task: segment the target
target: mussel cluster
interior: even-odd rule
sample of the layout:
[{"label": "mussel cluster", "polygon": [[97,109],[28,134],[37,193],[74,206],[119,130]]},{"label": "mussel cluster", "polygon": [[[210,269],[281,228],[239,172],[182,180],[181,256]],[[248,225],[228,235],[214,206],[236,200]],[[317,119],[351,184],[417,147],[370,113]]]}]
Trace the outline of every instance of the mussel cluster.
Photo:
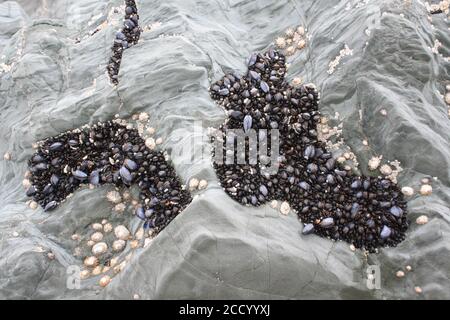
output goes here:
[{"label": "mussel cluster", "polygon": [[157,232],[161,230],[191,202],[191,196],[187,191],[183,190],[182,185],[173,167],[167,163],[162,152],[149,149],[136,129],[130,129],[114,121],[110,121],[76,129],[47,139],[41,143],[39,148],[29,161],[30,179],[31,185],[25,194],[31,197],[47,211],[53,210],[70,194],[83,184],[99,185],[109,183],[119,187],[129,187],[134,183],[140,188],[140,197],[141,204],[136,210],[136,215],[144,221],[144,228],[152,228]]},{"label": "mussel cluster", "polygon": [[112,83],[118,84],[118,77],[123,51],[133,45],[138,43],[140,37],[141,31],[139,24],[139,17],[137,8],[136,4],[134,0],[125,0],[125,18],[122,30],[117,32],[112,49],[113,54],[108,64],[107,69]]},{"label": "mussel cluster", "polygon": [[[281,53],[270,49],[263,54],[252,54],[248,60],[248,71],[244,76],[234,73],[228,74],[211,86],[210,91],[211,97],[220,105],[226,109],[229,116],[219,129],[219,147],[223,147],[221,154],[226,154],[230,129],[265,131],[269,134],[258,134],[258,149],[264,139],[270,141],[270,129],[277,129],[279,133],[279,147],[278,170],[271,175],[261,170],[261,155],[256,163],[228,164],[224,161],[214,162],[214,167],[222,186],[229,196],[244,205],[258,206],[272,200],[287,201],[296,212],[304,224],[303,234],[313,233],[336,240],[344,240],[359,248],[374,252],[378,247],[395,246],[404,239],[408,224],[406,203],[398,186],[390,180],[377,177],[356,176],[336,162],[332,155],[318,138],[317,126],[320,119],[318,108],[319,94],[314,85],[291,86],[285,81],[286,69],[286,59]],[[239,149],[235,147],[234,154],[235,160]],[[217,143],[218,136],[211,138]]]}]

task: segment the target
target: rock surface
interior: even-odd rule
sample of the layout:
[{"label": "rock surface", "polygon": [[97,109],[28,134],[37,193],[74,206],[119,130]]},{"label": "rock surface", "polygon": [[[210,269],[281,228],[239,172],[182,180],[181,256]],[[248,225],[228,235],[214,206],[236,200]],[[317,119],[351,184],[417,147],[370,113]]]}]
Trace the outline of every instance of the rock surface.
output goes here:
[{"label": "rock surface", "polygon": [[[0,3],[0,108],[2,115],[0,154],[13,153],[12,161],[0,160],[0,280],[0,298],[20,299],[101,298],[130,298],[138,291],[141,299],[186,298],[250,298],[254,299],[299,298],[450,298],[450,207],[450,143],[448,139],[450,125],[445,104],[438,92],[443,92],[450,62],[431,51],[435,37],[424,7],[417,2],[387,8],[379,0],[346,9],[345,0],[332,7],[328,1],[303,1],[301,5],[291,1],[233,1],[222,5],[195,1],[137,1],[141,26],[149,26],[161,20],[161,25],[142,33],[139,43],[124,52],[117,87],[112,86],[105,71],[116,31],[120,29],[123,13],[114,11],[123,1],[56,0],[47,8],[44,1],[21,1]],[[300,23],[305,25],[312,40],[300,54],[292,58],[287,77],[300,77],[316,84],[321,94],[320,112],[333,118],[337,111],[343,119],[343,137],[358,157],[361,171],[371,175],[366,164],[372,156],[383,155],[383,160],[399,160],[404,170],[398,177],[400,185],[420,188],[420,179],[425,175],[435,177],[432,194],[427,197],[413,196],[408,204],[412,221],[423,213],[431,218],[427,225],[411,225],[405,241],[395,249],[387,248],[366,258],[360,251],[352,252],[346,244],[301,234],[302,224],[292,215],[285,216],[267,206],[258,209],[244,207],[231,200],[218,186],[209,158],[190,160],[183,151],[187,141],[192,140],[197,151],[207,146],[207,127],[218,127],[226,117],[209,97],[208,86],[229,70],[245,70],[245,60],[251,52],[264,50],[279,33]],[[70,238],[72,234],[87,234],[92,223],[105,218],[112,223],[124,222],[114,213],[105,197],[109,187],[98,190],[82,189],[51,214],[27,207],[22,182],[33,142],[88,123],[111,120],[116,113],[127,119],[139,112],[149,112],[152,126],[163,140],[178,173],[186,184],[194,176],[208,180],[208,187],[199,197],[144,249],[136,249],[126,267],[97,296],[98,280],[83,280],[78,291],[67,287],[68,268],[82,266],[83,258],[73,254],[77,243]],[[443,47],[439,52],[448,52],[450,40],[444,19],[435,14],[432,20]],[[381,269],[381,290],[367,290],[366,267],[379,264]],[[328,65],[345,45],[353,50],[353,55],[344,57],[331,75],[327,73]],[[414,278],[396,279],[395,272],[408,263],[413,266]],[[54,261],[34,249],[37,245],[55,254]],[[372,24],[374,12],[380,23],[368,35],[363,31]],[[128,212],[125,222],[136,228],[138,223]],[[194,121],[202,121],[203,130],[194,131]],[[360,142],[368,137],[370,150]],[[422,295],[417,295],[413,288],[420,285]],[[90,37],[90,32],[100,26],[100,30]],[[386,117],[379,114],[382,109],[388,110]]]}]

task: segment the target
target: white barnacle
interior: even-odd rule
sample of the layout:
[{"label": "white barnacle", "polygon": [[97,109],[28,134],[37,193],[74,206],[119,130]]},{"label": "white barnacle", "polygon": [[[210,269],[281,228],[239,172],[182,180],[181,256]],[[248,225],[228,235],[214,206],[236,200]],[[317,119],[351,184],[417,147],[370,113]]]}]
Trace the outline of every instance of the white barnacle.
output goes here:
[{"label": "white barnacle", "polygon": [[114,230],[114,231],[116,238],[123,240],[128,240],[130,233],[128,229],[124,226],[122,225],[118,225]]},{"label": "white barnacle", "polygon": [[422,215],[420,216],[416,219],[416,223],[419,225],[423,225],[428,223],[428,217],[426,215]]},{"label": "white barnacle", "polygon": [[94,267],[98,265],[99,261],[97,257],[93,256],[90,256],[86,258],[85,257],[84,264],[87,267]]},{"label": "white barnacle", "polygon": [[203,180],[200,180],[198,185],[198,189],[201,190],[205,189],[207,187],[208,183],[206,180],[202,179]]},{"label": "white barnacle", "polygon": [[426,196],[431,195],[432,193],[432,186],[427,184],[425,184],[421,186],[420,190],[420,194]]},{"label": "white barnacle", "polygon": [[113,250],[116,252],[122,251],[124,249],[126,245],[126,241],[121,239],[117,239],[119,240],[115,240],[112,245]]},{"label": "white barnacle", "polygon": [[400,270],[396,272],[396,276],[399,278],[401,278],[405,276],[405,275],[404,271]]},{"label": "white barnacle", "polygon": [[383,175],[387,176],[391,174],[392,174],[392,168],[387,164],[385,164],[380,167],[380,171]]},{"label": "white barnacle", "polygon": [[282,201],[280,208],[280,212],[284,215],[288,215],[290,211],[290,206],[288,202],[284,201],[283,203]]},{"label": "white barnacle", "polygon": [[126,207],[124,203],[119,203],[114,206],[114,211],[119,212],[117,213],[122,213],[124,212]]},{"label": "white barnacle", "polygon": [[302,78],[298,77],[295,77],[292,81],[292,85],[294,86],[298,86],[302,84],[303,80],[302,82]]},{"label": "white barnacle", "polygon": [[288,28],[285,32],[286,36],[291,37],[293,36],[294,32],[295,31],[291,28]]},{"label": "white barnacle", "polygon": [[92,271],[92,275],[97,275],[101,274],[102,270],[102,267],[99,265],[95,267]]},{"label": "white barnacle", "polygon": [[94,223],[93,225],[92,223],[92,228],[96,231],[101,231],[103,229],[103,225],[99,223]]},{"label": "white barnacle", "polygon": [[373,157],[369,160],[368,165],[370,170],[376,170],[379,166],[380,165],[382,156],[378,157]]},{"label": "white barnacle", "polygon": [[117,204],[121,202],[122,200],[120,193],[114,190],[109,192],[108,192],[106,196],[108,201],[113,202],[111,203]]},{"label": "white barnacle", "polygon": [[297,44],[297,48],[300,49],[301,49],[305,48],[306,44],[306,41],[303,39],[301,39]]},{"label": "white barnacle", "polygon": [[414,193],[414,189],[410,187],[406,186],[404,188],[403,186],[401,190],[404,195],[409,197],[413,195]]},{"label": "white barnacle", "polygon": [[272,200],[270,204],[270,206],[274,209],[276,209],[278,206],[278,201],[276,200]]},{"label": "white barnacle", "polygon": [[199,180],[195,178],[191,178],[189,182],[189,189],[192,191],[196,189],[197,189],[197,188],[199,184]]},{"label": "white barnacle", "polygon": [[103,238],[103,234],[100,232],[96,232],[92,234],[90,238],[92,241],[97,242],[101,241]]},{"label": "white barnacle", "polygon": [[29,206],[30,208],[34,210],[37,209],[38,205],[39,204],[35,201],[30,201]]},{"label": "white barnacle", "polygon": [[107,244],[104,242],[98,242],[100,243],[96,243],[92,248],[92,253],[95,255],[103,255],[101,254],[107,253],[106,252],[108,248]]},{"label": "white barnacle", "polygon": [[295,52],[295,47],[291,46],[289,46],[286,50],[286,55],[290,56],[294,54]]},{"label": "white barnacle", "polygon": [[88,270],[82,270],[80,273],[80,278],[83,280],[87,279],[89,277],[90,273],[90,271]]},{"label": "white barnacle", "polygon": [[446,104],[450,105],[450,92],[447,92],[445,96],[445,100]]},{"label": "white barnacle", "polygon": [[148,113],[144,112],[140,113],[138,117],[139,121],[143,122],[147,122],[149,118],[149,117]]},{"label": "white barnacle", "polygon": [[152,150],[156,147],[156,143],[154,139],[150,137],[145,140],[145,143],[146,147]]},{"label": "white barnacle", "polygon": [[99,285],[102,287],[106,287],[111,281],[111,277],[107,275],[103,276],[99,281]]},{"label": "white barnacle", "polygon": [[281,49],[285,48],[286,46],[286,40],[282,37],[278,37],[275,42],[277,47]]},{"label": "white barnacle", "polygon": [[130,246],[132,249],[136,249],[139,245],[139,241],[137,240],[133,240],[130,242]]}]

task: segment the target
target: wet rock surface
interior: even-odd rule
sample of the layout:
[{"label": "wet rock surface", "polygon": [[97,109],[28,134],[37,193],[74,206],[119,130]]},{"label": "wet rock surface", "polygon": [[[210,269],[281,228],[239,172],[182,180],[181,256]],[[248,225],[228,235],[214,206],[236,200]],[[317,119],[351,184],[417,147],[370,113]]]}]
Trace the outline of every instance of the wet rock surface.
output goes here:
[{"label": "wet rock surface", "polygon": [[[138,44],[123,52],[119,86],[112,86],[106,70],[116,33],[122,29],[124,13],[113,9],[124,5],[123,0],[55,0],[47,7],[43,1],[19,0],[31,21],[5,42],[0,59],[8,68],[0,74],[0,109],[2,113],[0,156],[10,152],[11,161],[0,160],[0,279],[0,297],[11,299],[131,299],[137,293],[141,299],[226,299],[341,298],[356,299],[450,299],[449,188],[450,147],[448,136],[450,125],[443,96],[448,77],[446,55],[450,41],[444,15],[433,15],[432,23],[420,2],[401,1],[390,7],[382,1],[361,2],[362,6],[343,1],[331,6],[329,0],[283,1],[241,1],[229,3],[190,1],[137,1],[141,27],[161,22],[159,27],[142,33]],[[345,241],[331,241],[313,234],[304,236],[296,214],[283,215],[269,206],[244,206],[230,198],[219,185],[212,165],[206,128],[194,131],[192,121],[202,121],[202,126],[218,128],[228,116],[210,98],[208,87],[231,70],[246,70],[245,58],[253,52],[264,52],[278,35],[301,23],[309,36],[306,47],[288,59],[290,65],[286,80],[299,77],[315,83],[321,95],[319,110],[334,126],[343,123],[342,136],[358,157],[361,173],[365,175],[378,174],[367,169],[365,164],[374,156],[384,155],[382,161],[398,159],[404,170],[398,177],[399,185],[412,187],[415,192],[408,200],[408,220],[414,221],[423,214],[429,218],[426,225],[411,224],[406,233],[406,239],[394,248],[380,248],[378,254],[364,255],[361,250],[353,251]],[[180,214],[145,248],[136,249],[123,271],[104,288],[100,288],[98,277],[82,280],[80,289],[74,290],[67,287],[69,268],[82,266],[84,255],[75,256],[76,243],[70,237],[79,233],[82,241],[92,233],[91,225],[106,219],[113,225],[123,224],[133,233],[143,225],[140,219],[117,214],[105,197],[115,186],[108,183],[93,190],[82,187],[54,211],[46,212],[37,204],[29,205],[22,183],[35,142],[84,125],[111,120],[116,113],[125,119],[143,111],[148,112],[158,135],[165,139],[161,147],[170,154],[173,166],[184,184],[194,177],[208,181],[207,189],[195,191],[193,202]],[[379,265],[381,270],[381,290],[368,290],[366,269],[370,265]],[[193,160],[182,151],[191,138],[196,150],[208,149],[206,158]],[[343,57],[331,76],[326,70],[345,45],[353,50],[353,55]],[[430,176],[433,193],[427,197],[420,194],[421,178]],[[436,38],[441,41],[443,57],[430,51]],[[380,17],[378,26],[367,35],[368,22]],[[91,37],[90,32],[107,20],[107,24]],[[402,279],[395,277],[400,269],[406,274]],[[49,250],[55,255],[52,261],[46,256]],[[415,291],[416,285],[423,289],[419,296]],[[362,139],[368,139],[369,147],[362,144]],[[193,139],[203,136],[203,141]]]},{"label": "wet rock surface", "polygon": [[29,18],[20,5],[15,2],[11,1],[8,1],[0,3],[0,10],[1,14],[0,23],[0,53],[3,48],[9,38],[10,38],[24,26],[29,22]]}]

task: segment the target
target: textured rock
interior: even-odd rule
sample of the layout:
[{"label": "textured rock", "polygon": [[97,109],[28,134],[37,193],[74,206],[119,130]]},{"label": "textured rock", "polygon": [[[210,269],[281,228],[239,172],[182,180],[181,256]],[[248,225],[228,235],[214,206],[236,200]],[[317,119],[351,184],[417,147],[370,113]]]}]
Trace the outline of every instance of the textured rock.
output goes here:
[{"label": "textured rock", "polygon": [[0,52],[7,43],[10,38],[14,36],[17,32],[29,22],[29,18],[28,16],[19,4],[13,1],[7,1],[0,3]]},{"label": "textured rock", "polygon": [[[208,2],[208,7],[198,1],[138,1],[141,25],[164,21],[160,27],[142,34],[140,42],[124,52],[118,88],[111,87],[105,71],[115,34],[124,15],[113,11],[122,1],[56,0],[45,10],[39,5],[43,2],[22,0],[25,10],[31,18],[25,27],[0,41],[0,64],[13,65],[9,71],[0,73],[0,107],[2,114],[0,154],[13,151],[13,161],[0,161],[0,235],[10,235],[16,229],[21,236],[15,238],[5,236],[0,247],[0,278],[9,280],[0,284],[0,298],[18,299],[35,298],[118,298],[129,299],[138,291],[141,299],[156,298],[416,298],[414,290],[406,290],[394,273],[409,262],[414,268],[414,282],[421,285],[423,298],[449,299],[450,229],[449,225],[450,161],[449,124],[443,99],[438,94],[447,75],[445,62],[428,48],[433,31],[422,7],[414,1],[407,13],[402,6],[390,8],[382,17],[381,24],[368,38],[364,32],[371,17],[368,8],[386,10],[381,0],[348,11],[343,4],[331,6],[327,0],[305,1],[299,6],[290,1],[240,1],[238,5],[224,7]],[[361,143],[361,136],[369,137],[371,149],[385,161],[398,159],[405,170],[399,176],[399,185],[415,187],[423,174],[439,177],[433,184],[434,194],[409,201],[409,209],[434,217],[426,225],[412,226],[404,243],[394,249],[388,248],[370,256],[370,264],[380,264],[382,272],[382,290],[368,290],[366,286],[366,258],[358,251],[352,252],[347,245],[310,235],[301,236],[302,225],[294,215],[284,216],[273,210],[249,208],[238,205],[219,189],[209,158],[189,161],[183,149],[188,138],[194,141],[194,151],[200,151],[205,146],[193,137],[199,134],[207,141],[205,128],[218,126],[226,117],[209,97],[207,87],[222,76],[225,69],[245,70],[245,59],[250,52],[262,50],[289,26],[295,26],[306,12],[313,9],[318,12],[314,19],[304,22],[313,41],[293,60],[288,72],[289,77],[298,76],[318,84],[322,99],[320,106],[323,115],[333,116],[338,111],[344,119],[344,139],[356,154],[365,174],[370,174],[365,165],[373,155]],[[98,294],[89,285],[75,291],[67,288],[67,265],[83,266],[83,258],[73,256],[74,244],[71,235],[92,233],[91,224],[111,215],[111,204],[95,190],[81,189],[50,215],[27,207],[21,185],[33,142],[99,120],[111,120],[116,113],[128,118],[140,112],[147,112],[158,137],[162,137],[178,173],[186,184],[192,176],[205,177],[211,186],[138,254],[133,256],[120,273]],[[327,73],[328,65],[343,47],[344,42],[353,50],[353,55],[344,57],[332,76]],[[432,18],[444,45],[450,43],[446,23],[437,15]],[[54,262],[32,250],[37,244],[56,253]],[[194,133],[192,120],[203,120],[204,130]],[[87,35],[109,17],[108,24],[92,36]],[[159,37],[162,33],[183,35]],[[385,117],[380,114],[382,109],[388,110]]]}]

